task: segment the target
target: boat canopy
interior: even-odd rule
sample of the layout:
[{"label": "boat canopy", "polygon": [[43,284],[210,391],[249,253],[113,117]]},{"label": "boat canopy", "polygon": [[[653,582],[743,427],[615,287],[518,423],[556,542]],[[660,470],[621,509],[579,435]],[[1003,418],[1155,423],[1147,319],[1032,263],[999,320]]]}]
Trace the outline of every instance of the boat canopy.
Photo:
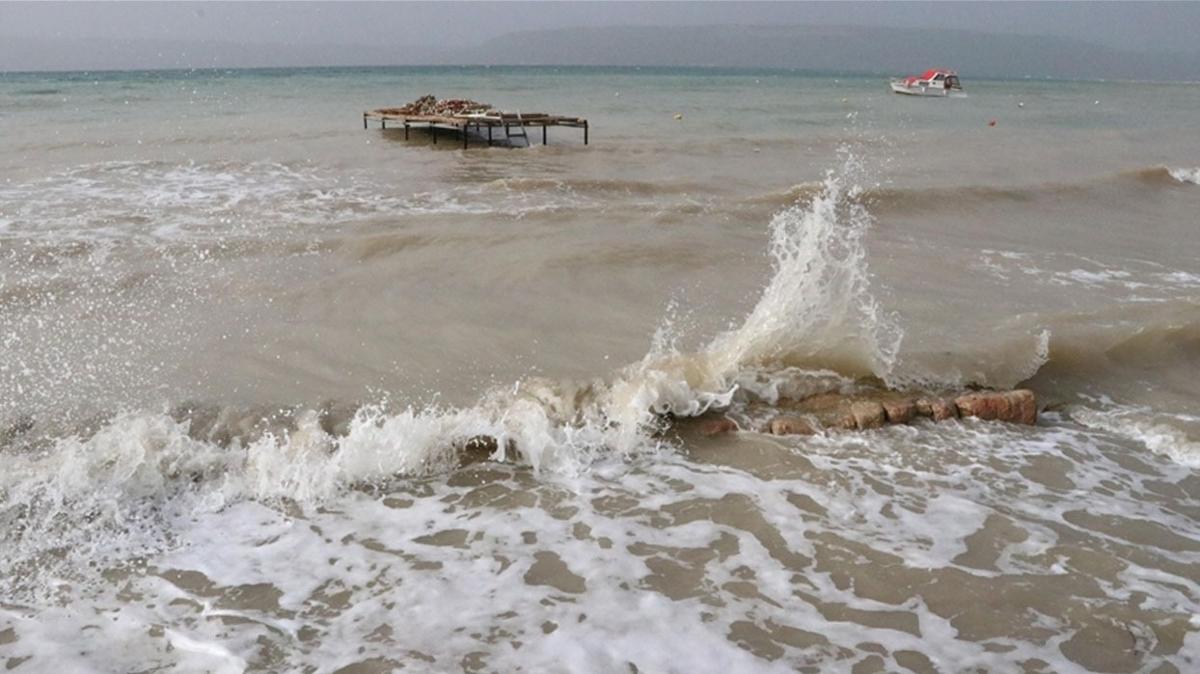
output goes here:
[{"label": "boat canopy", "polygon": [[912,76],[905,78],[905,82],[910,84],[917,81],[934,81],[940,75],[944,77],[956,75],[956,71],[938,68],[926,70],[921,76]]}]

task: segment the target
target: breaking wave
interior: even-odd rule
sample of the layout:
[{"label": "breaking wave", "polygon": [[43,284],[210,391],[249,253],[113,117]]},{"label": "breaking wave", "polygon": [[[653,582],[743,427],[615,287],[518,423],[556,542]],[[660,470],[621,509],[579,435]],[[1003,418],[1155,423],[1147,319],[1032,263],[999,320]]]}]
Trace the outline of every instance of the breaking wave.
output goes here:
[{"label": "breaking wave", "polygon": [[1071,418],[1085,426],[1125,437],[1143,445],[1153,452],[1167,456],[1175,462],[1193,468],[1200,468],[1200,443],[1192,439],[1186,431],[1181,428],[1180,419],[1175,415],[1156,414],[1145,406],[1126,406],[1109,404],[1096,406],[1079,405],[1068,408]]},{"label": "breaking wave", "polygon": [[775,216],[771,225],[771,251],[775,271],[756,306],[738,329],[717,337],[708,350],[725,373],[747,365],[775,364],[830,368],[852,375],[873,375],[886,380],[892,373],[903,334],[893,318],[883,311],[871,292],[865,238],[874,219],[859,199],[863,169],[854,157],[847,155],[842,169],[827,176],[820,192],[805,205],[794,205]]},{"label": "breaking wave", "polygon": [[829,173],[821,193],[807,203],[797,203],[776,215],[770,224],[773,276],[742,326],[719,335],[696,353],[680,352],[675,346],[675,329],[669,312],[646,357],[603,380],[576,382],[526,378],[510,388],[496,388],[468,408],[396,409],[385,404],[361,407],[337,420],[319,410],[292,410],[274,425],[267,416],[239,415],[234,411],[130,412],[108,418],[95,432],[47,438],[32,419],[7,419],[2,440],[12,455],[12,467],[0,479],[4,505],[0,520],[9,542],[0,556],[0,571],[11,580],[29,567],[69,569],[107,555],[124,558],[169,544],[162,522],[190,509],[212,510],[243,499],[321,500],[346,489],[403,475],[418,475],[447,470],[466,453],[484,453],[498,460],[520,461],[539,471],[571,472],[583,469],[600,453],[655,450],[667,416],[696,416],[712,408],[728,406],[744,372],[831,367],[851,376],[890,376],[902,333],[871,295],[864,240],[872,220],[866,208],[853,200],[863,168],[848,152],[840,169]]},{"label": "breaking wave", "polygon": [[1200,185],[1200,168],[1173,168],[1166,170],[1169,176],[1174,180],[1181,183],[1187,183]]},{"label": "breaking wave", "polygon": [[[770,400],[798,382],[828,389],[867,377],[889,385],[978,383],[996,385],[1043,377],[1071,362],[1070,338],[1032,329],[1033,340],[1017,340],[993,366],[942,373],[921,371],[918,358],[900,353],[904,334],[896,317],[883,308],[873,293],[865,243],[874,219],[868,208],[865,167],[850,152],[843,152],[842,162],[811,194],[777,213],[769,224],[772,275],[744,320],[694,351],[682,351],[673,310],[667,312],[646,356],[600,380],[557,381],[534,377],[488,391],[474,406],[406,408],[384,403],[343,409],[291,409],[272,412],[186,405],[173,410],[120,412],[96,423],[91,430],[47,434],[36,419],[0,419],[0,446],[11,467],[0,475],[0,526],[6,542],[0,554],[0,574],[5,592],[29,591],[46,573],[68,578],[92,565],[109,566],[172,546],[170,523],[196,512],[210,512],[247,499],[319,502],[349,489],[368,488],[395,478],[443,472],[469,457],[519,462],[539,471],[570,474],[585,470],[600,455],[655,451],[665,446],[662,433],[671,418],[695,416],[729,406],[740,388]],[[1133,335],[1105,353],[1137,351],[1148,338],[1150,351],[1163,345],[1146,335]],[[1162,336],[1167,342],[1196,342],[1186,331]]]},{"label": "breaking wave", "polygon": [[[1096,192],[1109,190],[1115,187],[1174,186],[1181,184],[1200,184],[1200,168],[1172,168],[1157,166],[1114,174],[1074,183],[1050,183],[1004,187],[985,185],[909,187],[873,186],[859,189],[854,196],[868,206],[874,212],[884,213],[917,211],[928,212],[942,208],[961,210],[964,206],[974,205],[1031,203],[1041,200],[1068,197],[1084,198]],[[825,188],[822,182],[808,182],[795,185],[785,190],[767,193],[753,198],[751,204],[781,206],[818,195]]]},{"label": "breaking wave", "polygon": [[1048,342],[1046,363],[1026,379],[1045,391],[1079,390],[1098,384],[1107,389],[1119,389],[1130,386],[1139,387],[1142,379],[1150,374],[1164,382],[1187,371],[1200,355],[1200,304],[1187,300],[1116,307],[1109,310],[1064,316],[1057,318],[1054,338]]}]

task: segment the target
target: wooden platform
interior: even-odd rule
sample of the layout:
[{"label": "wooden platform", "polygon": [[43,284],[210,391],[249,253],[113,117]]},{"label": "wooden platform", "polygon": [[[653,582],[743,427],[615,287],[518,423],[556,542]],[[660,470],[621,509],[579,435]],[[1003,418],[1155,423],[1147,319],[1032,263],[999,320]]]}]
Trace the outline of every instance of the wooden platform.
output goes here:
[{"label": "wooden platform", "polygon": [[589,139],[589,124],[586,118],[534,113],[497,113],[450,115],[417,115],[407,114],[396,108],[385,108],[363,112],[363,129],[369,128],[369,120],[378,119],[381,129],[386,129],[389,122],[396,126],[403,126],[406,141],[412,128],[428,129],[432,132],[434,145],[438,140],[438,129],[461,134],[463,149],[467,148],[472,134],[478,137],[490,146],[499,140],[511,144],[514,138],[522,139],[529,145],[528,128],[540,128],[543,146],[548,142],[547,129],[552,126],[583,128],[583,143],[587,146]]}]

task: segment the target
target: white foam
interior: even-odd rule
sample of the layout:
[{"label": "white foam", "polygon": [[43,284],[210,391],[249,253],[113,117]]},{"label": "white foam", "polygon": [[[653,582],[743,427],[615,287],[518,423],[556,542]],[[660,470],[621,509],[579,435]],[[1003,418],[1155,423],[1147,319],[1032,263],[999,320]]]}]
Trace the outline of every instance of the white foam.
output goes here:
[{"label": "white foam", "polygon": [[[176,630],[166,630],[166,636],[172,646],[185,654],[180,659],[179,664],[181,669],[188,669],[195,666],[203,666],[205,670],[217,674],[239,674],[246,671],[247,662],[219,644],[215,643],[196,640]],[[197,655],[199,662],[189,662]]]},{"label": "white foam", "polygon": [[1200,287],[1200,275],[1192,272],[1180,271],[1173,271],[1159,275],[1162,280],[1172,285],[1190,288]]},{"label": "white foam", "polygon": [[1167,170],[1171,177],[1177,181],[1183,183],[1200,184],[1200,168],[1172,168]]},{"label": "white foam", "polygon": [[[36,182],[0,187],[0,204],[12,223],[6,234],[28,236],[47,235],[60,242],[69,238],[141,241],[213,239],[227,240],[250,236],[259,237],[282,228],[326,225],[382,213],[410,210],[421,213],[438,211],[437,198],[429,195],[406,196],[393,194],[379,186],[353,177],[331,176],[312,166],[264,162],[240,163],[215,163],[111,162],[81,166]],[[441,207],[450,213],[457,210],[452,202]]]},{"label": "white foam", "polygon": [[1131,276],[1130,272],[1122,270],[1112,270],[1106,269],[1098,271],[1092,271],[1081,269],[1076,269],[1060,274],[1060,276],[1086,285],[1101,285],[1115,281],[1123,281]]},{"label": "white foam", "polygon": [[[228,240],[264,236],[296,228],[327,227],[380,216],[493,215],[516,218],[568,210],[612,208],[610,194],[581,192],[560,181],[519,189],[503,180],[421,191],[382,182],[375,177],[344,170],[334,173],[308,163],[246,162],[193,162],[120,161],[83,165],[31,182],[0,185],[0,235],[47,238],[58,243],[69,239],[131,241],[152,244],[163,241]],[[643,197],[623,201],[635,208],[662,208],[662,196],[650,190]],[[687,193],[675,195],[677,203],[696,203]]]},{"label": "white foam", "polygon": [[1147,408],[1136,406],[1113,405],[1101,409],[1079,406],[1070,409],[1071,418],[1089,427],[1100,429],[1129,438],[1144,445],[1153,452],[1164,455],[1185,466],[1200,468],[1200,443],[1192,439],[1182,429],[1174,427]]},{"label": "white foam", "polygon": [[[250,500],[176,521],[180,539],[173,551],[150,558],[150,571],[75,601],[75,608],[47,606],[28,619],[0,610],[17,633],[16,648],[35,654],[34,668],[129,670],[148,663],[200,668],[264,667],[263,653],[275,653],[272,669],[287,670],[306,663],[326,672],[371,657],[401,657],[417,671],[443,671],[475,652],[493,669],[621,670],[633,663],[642,671],[791,671],[808,664],[832,673],[870,654],[864,643],[883,646],[885,669],[899,669],[888,654],[915,649],[943,667],[970,666],[1003,672],[1030,658],[1044,659],[1055,672],[1076,669],[1058,647],[1080,626],[1072,606],[1126,606],[1131,592],[1140,593],[1136,610],[1177,616],[1197,587],[1192,580],[1126,559],[1117,579],[1064,564],[1049,554],[1066,530],[1066,548],[1095,547],[1106,534],[1072,523],[1067,513],[1114,514],[1163,524],[1180,536],[1200,536],[1196,523],[1156,498],[1144,498],[1148,484],[1185,479],[1189,470],[1154,461],[1149,474],[1132,474],[1106,454],[1122,450],[1101,436],[1060,425],[1023,430],[967,421],[923,429],[919,436],[899,427],[875,434],[796,440],[801,457],[776,456],[768,477],[739,469],[737,452],[710,464],[667,453],[624,461],[600,458],[586,473],[544,476],[532,484],[519,469],[490,466],[480,482],[439,480],[392,483],[380,493],[342,491],[319,507],[301,504],[280,510]],[[1054,633],[1046,638],[994,635],[982,643],[965,638],[958,617],[914,586],[900,604],[871,597],[882,588],[855,587],[859,564],[904,574],[923,585],[931,572],[980,590],[1028,573],[1031,582],[1046,584],[1048,575],[1084,576],[1089,590],[1084,598],[1063,590],[1061,613],[1021,616]],[[774,640],[779,659],[768,661],[739,648],[733,637],[734,624],[769,631],[771,624],[815,633],[831,643],[800,647]],[[961,565],[960,556],[991,515],[1010,523],[1026,537],[990,539],[1000,546],[992,569]],[[540,555],[551,552],[579,579],[583,592],[526,582]],[[1076,489],[1055,489],[1021,476],[1031,462],[1048,458],[1067,464]],[[853,619],[860,612],[912,615],[919,634]],[[1152,564],[1156,554],[1188,569],[1197,553],[1154,548],[1138,557]],[[277,600],[236,604],[237,588],[266,587]],[[177,584],[158,574],[171,570],[204,574],[198,585]],[[1186,649],[1146,657],[1186,667]],[[674,568],[680,597],[655,589]],[[804,495],[823,512],[799,510],[793,496]],[[439,545],[428,536],[453,530],[461,534]],[[845,606],[851,618],[828,612]],[[1134,615],[1129,629],[1144,634]]]}]

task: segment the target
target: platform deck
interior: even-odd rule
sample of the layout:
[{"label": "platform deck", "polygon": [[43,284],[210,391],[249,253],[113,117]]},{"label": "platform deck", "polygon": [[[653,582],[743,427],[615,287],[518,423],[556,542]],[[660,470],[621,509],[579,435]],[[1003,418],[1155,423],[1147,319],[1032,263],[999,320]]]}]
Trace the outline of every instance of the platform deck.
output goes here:
[{"label": "platform deck", "polygon": [[406,140],[412,128],[430,129],[436,145],[438,129],[461,134],[464,149],[468,146],[472,133],[485,140],[489,146],[500,140],[510,142],[514,138],[523,138],[529,144],[527,128],[542,128],[542,144],[548,143],[547,128],[557,126],[583,129],[583,144],[588,145],[590,125],[587,119],[580,117],[531,113],[498,113],[451,115],[421,115],[407,114],[396,108],[382,108],[362,113],[364,129],[369,128],[369,120],[378,120],[381,129],[386,129],[389,123],[404,127]]}]

